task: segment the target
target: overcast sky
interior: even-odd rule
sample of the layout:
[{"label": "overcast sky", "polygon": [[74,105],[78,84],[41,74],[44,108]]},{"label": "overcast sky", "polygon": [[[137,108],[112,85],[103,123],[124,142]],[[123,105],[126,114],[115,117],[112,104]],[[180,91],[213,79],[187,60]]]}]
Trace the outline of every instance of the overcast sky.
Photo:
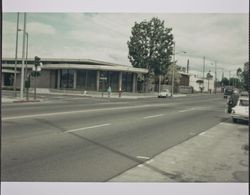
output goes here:
[{"label": "overcast sky", "polygon": [[[244,63],[248,60],[248,18],[247,14],[183,14],[136,14],[114,13],[110,14],[92,13],[85,14],[71,13],[27,13],[27,31],[29,34],[29,57],[32,58],[37,55],[42,58],[61,58],[88,59],[99,60],[127,65],[129,66],[127,41],[131,35],[131,29],[135,22],[140,22],[144,20],[150,20],[153,16],[165,21],[165,27],[172,28],[172,32],[176,43],[176,53],[177,65],[186,66],[188,58],[190,62],[190,72],[201,75],[203,64],[203,56],[206,56],[206,72],[210,70],[214,73],[214,61],[217,61],[219,79],[223,68],[225,72],[227,78],[230,70],[232,77],[238,67],[242,68]],[[15,57],[16,23],[16,13],[3,13],[3,57]],[[19,49],[18,56],[21,57],[22,43],[22,33],[19,31]],[[20,16],[20,28],[23,28],[23,13]],[[186,54],[181,53],[184,50]]]}]

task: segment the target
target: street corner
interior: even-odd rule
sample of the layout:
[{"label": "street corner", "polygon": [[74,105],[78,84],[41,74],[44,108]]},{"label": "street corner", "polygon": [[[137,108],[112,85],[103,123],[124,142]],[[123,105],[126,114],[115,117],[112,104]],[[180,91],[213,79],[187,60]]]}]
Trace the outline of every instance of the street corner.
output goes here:
[{"label": "street corner", "polygon": [[248,127],[240,124],[228,123],[223,122],[203,132],[182,143],[175,146],[163,152],[149,161],[139,165],[112,179],[110,182],[191,182],[248,182],[249,173],[248,172],[249,160]]}]

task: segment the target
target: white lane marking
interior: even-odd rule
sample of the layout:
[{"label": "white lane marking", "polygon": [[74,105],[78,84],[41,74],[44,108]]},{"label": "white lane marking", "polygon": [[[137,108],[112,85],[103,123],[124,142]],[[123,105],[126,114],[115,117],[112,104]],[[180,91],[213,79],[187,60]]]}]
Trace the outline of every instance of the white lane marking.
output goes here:
[{"label": "white lane marking", "polygon": [[145,163],[148,164],[149,164],[153,162],[155,160],[153,159],[150,160]]},{"label": "white lane marking", "polygon": [[137,164],[137,167],[141,167],[140,168],[145,166],[143,164],[139,164],[138,166]]},{"label": "white lane marking", "polygon": [[75,129],[65,131],[65,133],[67,133],[77,131],[89,129],[102,127],[112,125],[110,124],[100,124],[102,125],[98,125],[86,127]]},{"label": "white lane marking", "polygon": [[150,157],[142,156],[137,156],[137,158],[142,159],[150,159]]},{"label": "white lane marking", "polygon": [[100,111],[107,111],[128,109],[144,108],[151,107],[161,107],[165,106],[165,107],[170,105],[172,104],[152,104],[150,105],[128,106],[119,107],[111,108],[105,108],[95,109],[85,110],[69,111],[63,112],[47,113],[41,114],[25,115],[21,116],[7,117],[2,118],[2,120],[22,119],[27,118],[41,117],[48,116],[60,115],[67,114],[71,114],[84,113]]},{"label": "white lane marking", "polygon": [[177,112],[185,112],[190,111],[198,109],[194,107],[193,108],[189,108],[184,110],[180,110]]},{"label": "white lane marking", "polygon": [[215,136],[207,135],[206,132],[203,132],[198,135],[203,136],[214,138],[213,137]]},{"label": "white lane marking", "polygon": [[153,118],[165,115],[163,114],[158,114],[160,115],[155,115],[143,117],[144,119]]}]

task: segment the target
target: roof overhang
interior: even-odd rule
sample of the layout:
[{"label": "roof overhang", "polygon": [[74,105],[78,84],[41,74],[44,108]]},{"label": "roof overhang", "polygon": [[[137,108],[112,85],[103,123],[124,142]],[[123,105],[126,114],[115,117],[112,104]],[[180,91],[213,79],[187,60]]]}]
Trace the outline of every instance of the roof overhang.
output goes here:
[{"label": "roof overhang", "polygon": [[[15,70],[6,69],[2,69],[2,73],[13,73],[14,75],[15,71]],[[16,71],[16,73],[20,73],[20,71]]]}]

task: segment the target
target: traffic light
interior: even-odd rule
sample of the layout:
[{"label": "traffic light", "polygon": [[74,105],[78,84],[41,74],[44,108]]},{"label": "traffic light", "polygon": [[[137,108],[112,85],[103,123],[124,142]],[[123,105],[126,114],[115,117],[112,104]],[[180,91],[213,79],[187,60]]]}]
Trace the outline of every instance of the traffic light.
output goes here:
[{"label": "traffic light", "polygon": [[36,67],[40,65],[40,58],[37,56],[35,56],[35,63],[34,63]]}]

